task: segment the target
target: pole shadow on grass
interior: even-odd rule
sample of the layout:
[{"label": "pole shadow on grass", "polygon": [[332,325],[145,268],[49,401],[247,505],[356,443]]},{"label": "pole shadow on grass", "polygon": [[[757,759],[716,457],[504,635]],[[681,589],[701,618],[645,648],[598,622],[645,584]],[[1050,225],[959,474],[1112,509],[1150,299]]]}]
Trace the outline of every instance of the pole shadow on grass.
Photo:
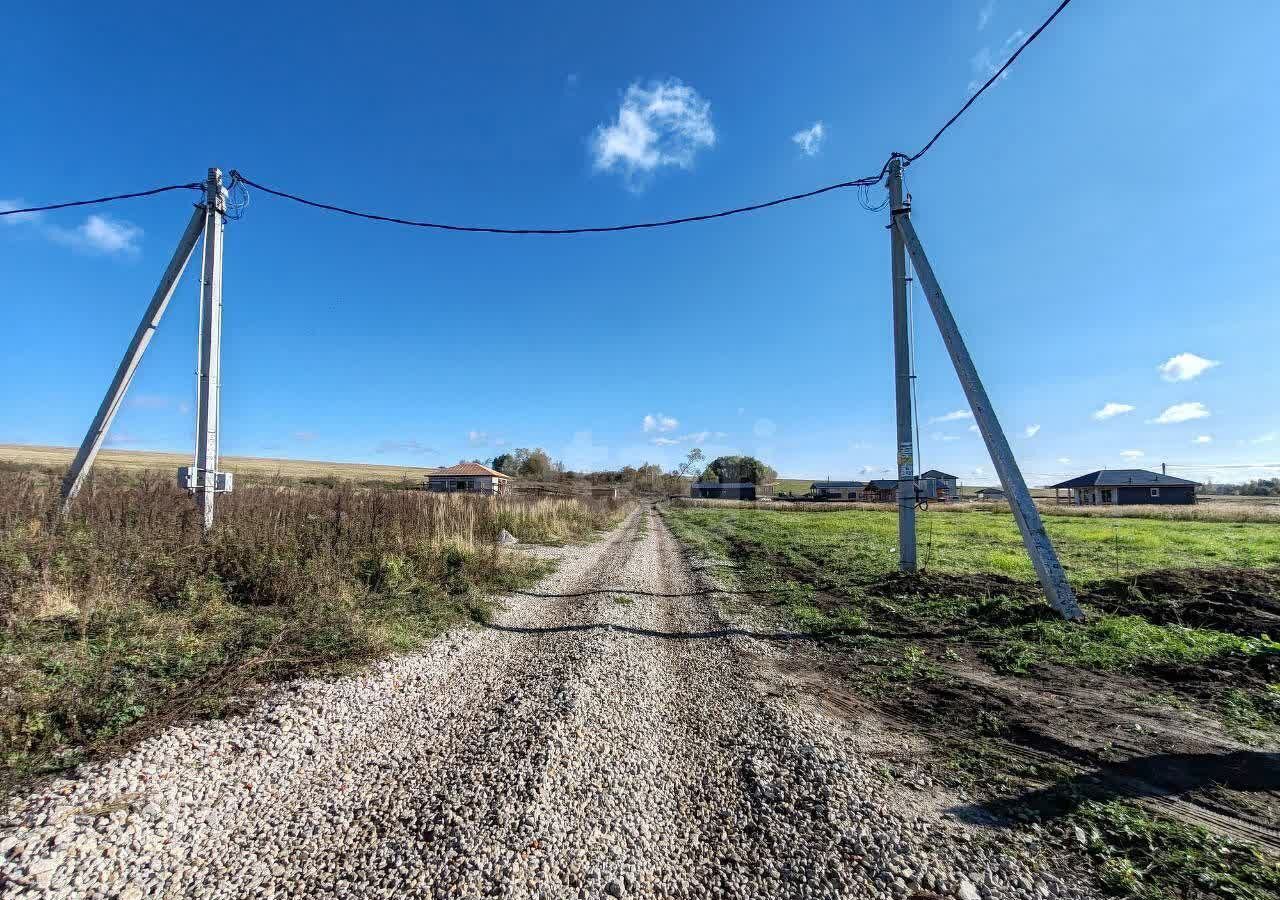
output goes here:
[{"label": "pole shadow on grass", "polygon": [[1041,819],[1056,819],[1070,814],[1086,801],[1178,797],[1203,788],[1216,787],[1247,793],[1280,791],[1280,752],[1233,751],[1224,753],[1171,753],[1140,756],[1098,767],[1095,771],[1062,779],[1046,787],[1011,797],[957,807],[950,810],[961,819],[978,824],[1012,826],[1028,811],[1036,813]]}]

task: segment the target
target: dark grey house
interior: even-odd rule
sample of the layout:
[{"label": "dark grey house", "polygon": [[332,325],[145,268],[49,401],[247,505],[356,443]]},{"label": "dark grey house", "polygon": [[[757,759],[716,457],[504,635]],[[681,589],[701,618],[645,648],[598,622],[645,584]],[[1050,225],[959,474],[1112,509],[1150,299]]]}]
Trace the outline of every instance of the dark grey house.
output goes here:
[{"label": "dark grey house", "polygon": [[1187,505],[1196,503],[1197,482],[1139,469],[1099,470],[1053,485],[1057,497],[1062,490],[1069,491],[1070,503],[1078,505],[1135,505],[1140,504]]},{"label": "dark grey house", "polygon": [[757,486],[753,483],[698,482],[694,482],[691,486],[691,497],[706,499],[726,499],[755,500],[757,496]]},{"label": "dark grey house", "polygon": [[861,500],[866,486],[866,482],[854,481],[815,481],[810,486],[810,491],[817,499],[830,500]]},{"label": "dark grey house", "polygon": [[920,474],[919,479],[933,479],[937,484],[935,494],[928,499],[955,499],[958,495],[958,477],[935,469],[931,469]]}]

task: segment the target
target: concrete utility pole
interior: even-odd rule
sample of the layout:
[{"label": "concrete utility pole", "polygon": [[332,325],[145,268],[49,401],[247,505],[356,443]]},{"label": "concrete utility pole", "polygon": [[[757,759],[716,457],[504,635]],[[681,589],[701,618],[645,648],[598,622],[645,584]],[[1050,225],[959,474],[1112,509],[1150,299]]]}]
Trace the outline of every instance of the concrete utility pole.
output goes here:
[{"label": "concrete utility pole", "polygon": [[205,207],[203,261],[201,292],[197,404],[197,436],[194,477],[192,485],[205,530],[212,528],[216,493],[219,488],[218,480],[220,393],[223,242],[227,193],[222,183],[220,170],[212,167],[208,172]]},{"label": "concrete utility pole", "polygon": [[910,219],[909,211],[893,202],[892,220],[895,232],[901,235],[934,316],[991,458],[1010,501],[1012,510],[1035,570],[1052,606],[1066,619],[1078,621],[1084,618],[1028,489],[972,360]]},{"label": "concrete utility pole", "polygon": [[899,569],[904,572],[915,572],[917,568],[917,549],[915,515],[914,451],[912,421],[911,361],[907,290],[906,257],[902,236],[893,225],[894,218],[904,206],[901,158],[895,156],[890,162],[888,173],[890,216],[893,314],[897,442],[897,479]]},{"label": "concrete utility pole", "polygon": [[154,334],[199,239],[206,220],[204,208],[197,207],[180,240],[125,354],[97,413],[62,483],[62,515],[68,512],[93,464],[144,354]]}]

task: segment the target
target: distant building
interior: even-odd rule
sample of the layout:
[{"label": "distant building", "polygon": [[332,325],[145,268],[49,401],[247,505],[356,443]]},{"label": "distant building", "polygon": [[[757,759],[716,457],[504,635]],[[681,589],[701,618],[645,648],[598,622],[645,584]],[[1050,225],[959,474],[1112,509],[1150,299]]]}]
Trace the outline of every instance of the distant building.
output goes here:
[{"label": "distant building", "polygon": [[1197,482],[1139,469],[1115,469],[1097,471],[1053,485],[1057,498],[1062,490],[1068,490],[1071,503],[1077,505],[1137,505],[1141,504],[1188,505],[1196,503]]},{"label": "distant building", "polygon": [[757,496],[757,485],[753,483],[707,482],[694,482],[691,486],[691,497],[705,499],[724,499],[755,500]]},{"label": "distant building", "polygon": [[893,502],[897,499],[898,483],[897,479],[876,479],[867,482],[864,491],[864,499],[875,502]]},{"label": "distant building", "polygon": [[448,468],[437,469],[428,475],[425,486],[430,492],[451,493],[470,493],[488,495],[497,495],[505,492],[510,480],[509,476],[478,463],[462,463]]},{"label": "distant building", "polygon": [[1006,493],[1002,488],[996,487],[984,487],[975,492],[975,498],[980,501],[1003,501],[1007,499]]},{"label": "distant building", "polygon": [[858,481],[815,481],[810,486],[810,491],[817,499],[830,500],[862,500],[867,483]]},{"label": "distant building", "polygon": [[617,500],[619,497],[619,489],[615,486],[593,486],[590,490],[592,498],[597,499],[602,499]]},{"label": "distant building", "polygon": [[938,483],[934,495],[928,499],[955,499],[958,495],[958,477],[935,469],[931,469],[920,474],[919,479],[931,479]]}]

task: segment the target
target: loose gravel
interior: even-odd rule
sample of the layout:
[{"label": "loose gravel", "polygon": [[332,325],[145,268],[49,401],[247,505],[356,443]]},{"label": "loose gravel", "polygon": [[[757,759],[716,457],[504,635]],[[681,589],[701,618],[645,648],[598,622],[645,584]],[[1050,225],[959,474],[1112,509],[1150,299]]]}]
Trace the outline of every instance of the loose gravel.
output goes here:
[{"label": "loose gravel", "polygon": [[531,592],[506,598],[491,627],[444,635],[421,653],[396,658],[359,677],[293,682],[236,719],[172,727],[117,759],[93,764],[9,803],[0,837],[0,896],[66,898],[452,898],[496,896],[522,898],[1085,898],[1091,891],[1042,869],[1043,850],[1034,839],[975,829],[882,777],[849,725],[768,684],[758,654],[787,652],[728,629],[708,580],[690,569],[660,517],[644,507],[596,545],[560,551],[561,567]]}]

